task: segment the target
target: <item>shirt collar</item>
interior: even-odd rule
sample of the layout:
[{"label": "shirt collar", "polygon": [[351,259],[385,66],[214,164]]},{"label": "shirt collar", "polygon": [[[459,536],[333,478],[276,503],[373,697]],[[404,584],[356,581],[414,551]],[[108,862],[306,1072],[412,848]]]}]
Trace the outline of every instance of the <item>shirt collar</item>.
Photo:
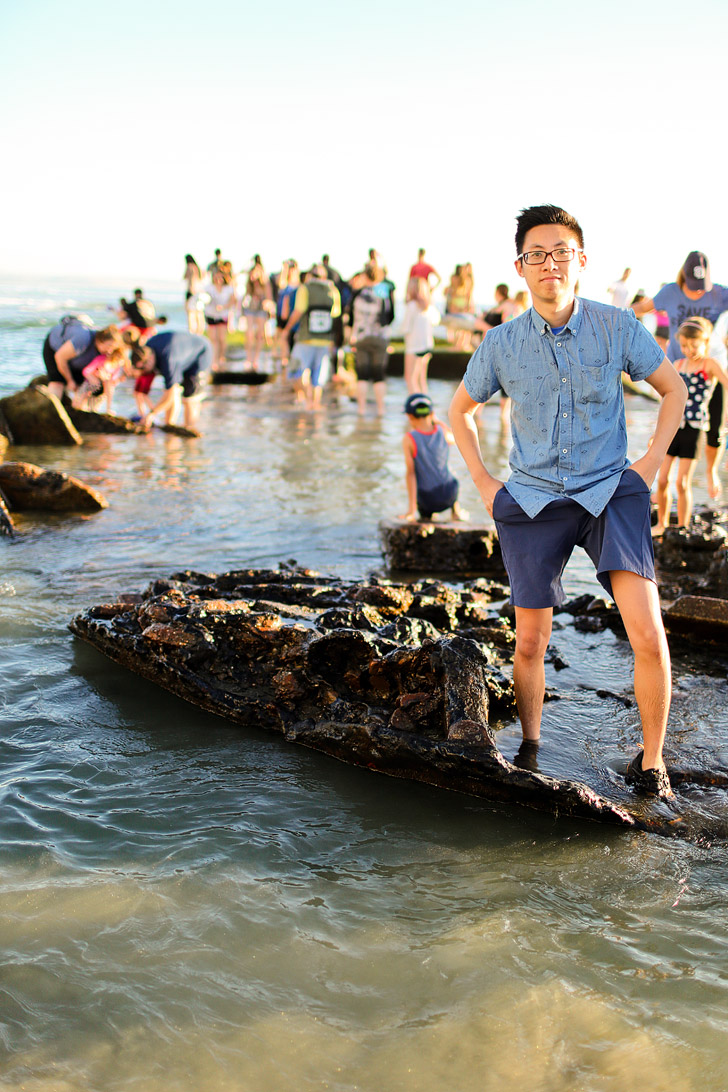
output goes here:
[{"label": "shirt collar", "polygon": [[[578,297],[575,297],[573,311],[562,332],[567,330],[573,334],[577,334],[581,321],[581,302]],[[531,315],[533,324],[541,336],[551,332],[550,324],[536,311],[534,307],[531,307]]]}]

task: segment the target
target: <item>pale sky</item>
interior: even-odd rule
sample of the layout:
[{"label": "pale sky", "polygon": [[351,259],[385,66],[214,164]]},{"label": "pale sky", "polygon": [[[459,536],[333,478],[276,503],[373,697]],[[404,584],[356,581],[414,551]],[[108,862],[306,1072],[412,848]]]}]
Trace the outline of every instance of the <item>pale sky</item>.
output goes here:
[{"label": "pale sky", "polygon": [[473,262],[478,300],[487,301],[497,280],[521,287],[513,269],[514,216],[523,205],[555,202],[576,215],[585,230],[588,264],[582,294],[600,299],[627,264],[649,295],[675,276],[690,249],[707,252],[715,280],[728,284],[728,235],[723,198],[726,188],[724,53],[728,39],[728,2],[620,1],[596,5],[586,0],[434,3],[412,0],[209,3],[175,0],[113,5],[100,0],[4,0],[0,8],[0,69],[3,224],[0,272],[179,279],[187,250],[204,266],[218,245],[239,270],[259,251],[271,271],[289,254],[305,266],[325,250],[345,276],[362,266],[369,246],[377,247],[400,291],[419,245],[446,279],[456,262]]}]

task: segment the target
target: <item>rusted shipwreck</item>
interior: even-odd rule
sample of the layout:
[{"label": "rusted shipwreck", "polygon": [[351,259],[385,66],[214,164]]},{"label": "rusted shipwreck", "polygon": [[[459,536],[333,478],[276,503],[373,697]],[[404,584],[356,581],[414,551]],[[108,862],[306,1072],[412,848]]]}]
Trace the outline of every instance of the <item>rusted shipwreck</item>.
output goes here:
[{"label": "rusted shipwreck", "polygon": [[625,799],[614,800],[577,781],[554,778],[506,759],[497,745],[497,730],[516,716],[512,684],[502,669],[511,662],[514,636],[507,614],[491,607],[507,595],[504,586],[485,580],[467,582],[458,589],[431,579],[404,585],[374,578],[364,582],[349,582],[306,571],[240,570],[217,575],[187,571],[154,581],[141,594],[121,595],[78,614],[69,625],[72,632],[118,663],[192,703],[235,724],[270,729],[283,738],[368,769],[496,801],[673,836],[691,837],[697,834],[680,809],[622,794]]}]

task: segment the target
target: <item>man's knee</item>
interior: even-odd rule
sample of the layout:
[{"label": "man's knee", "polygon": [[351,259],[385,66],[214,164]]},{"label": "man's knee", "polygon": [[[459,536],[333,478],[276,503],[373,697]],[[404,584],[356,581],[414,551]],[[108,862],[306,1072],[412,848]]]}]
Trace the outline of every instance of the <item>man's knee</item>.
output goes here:
[{"label": "man's knee", "polygon": [[645,621],[633,626],[629,634],[630,643],[635,654],[648,659],[658,662],[669,660],[669,653],[666,635],[662,624],[647,618]]},{"label": "man's knee", "polygon": [[516,635],[516,652],[520,657],[530,660],[541,660],[545,655],[550,637],[550,627],[546,629],[535,626],[522,626],[517,628]]}]

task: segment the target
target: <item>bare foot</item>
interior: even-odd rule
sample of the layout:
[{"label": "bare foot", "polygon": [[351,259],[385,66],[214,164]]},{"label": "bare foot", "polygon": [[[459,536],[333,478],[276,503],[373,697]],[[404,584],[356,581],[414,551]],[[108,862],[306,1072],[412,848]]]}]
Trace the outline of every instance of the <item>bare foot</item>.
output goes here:
[{"label": "bare foot", "polygon": [[660,537],[664,534],[665,529],[664,525],[658,523],[651,527],[651,534],[653,538]]},{"label": "bare foot", "polygon": [[707,484],[707,488],[708,494],[711,500],[716,500],[722,495],[722,485],[714,473],[708,477]]},{"label": "bare foot", "polygon": [[453,506],[451,512],[453,521],[459,521],[466,522],[470,520],[470,513],[466,510],[460,507],[460,505],[456,502]]}]

